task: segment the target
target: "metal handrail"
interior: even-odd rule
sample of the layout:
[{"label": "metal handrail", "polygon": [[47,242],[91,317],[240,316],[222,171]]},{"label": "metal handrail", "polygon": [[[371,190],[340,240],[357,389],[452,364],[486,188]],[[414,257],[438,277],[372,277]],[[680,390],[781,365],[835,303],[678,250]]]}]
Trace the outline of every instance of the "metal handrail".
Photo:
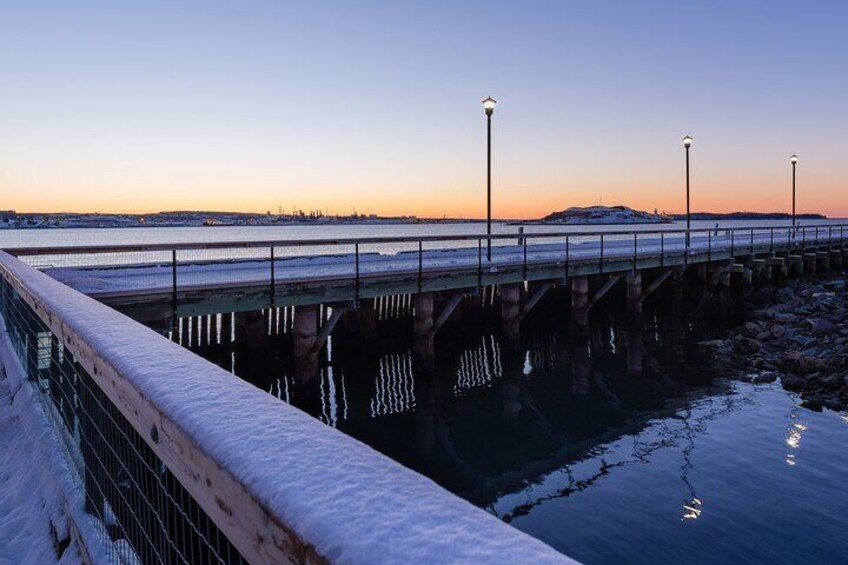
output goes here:
[{"label": "metal handrail", "polygon": [[[300,239],[200,242],[99,245],[69,246],[14,247],[3,250],[11,255],[18,256],[97,254],[186,250],[244,249],[270,247],[307,247],[407,243],[476,241],[480,239],[505,240],[514,240],[518,234],[468,234],[408,236]],[[524,232],[521,236],[525,238],[540,239],[550,239],[570,237],[592,238],[594,237],[629,236],[637,232],[640,236],[686,234],[686,229],[672,230],[624,230],[587,232],[567,231],[531,233]],[[734,236],[736,232],[748,232],[759,229],[783,229],[781,228],[743,226],[730,228],[718,228],[718,231],[729,232]],[[709,233],[717,231],[715,227],[688,230],[690,234]],[[797,226],[794,231],[801,230],[804,240],[807,228],[817,228],[817,226]],[[847,224],[830,224],[829,227],[846,228]],[[793,228],[786,226],[786,231],[790,234]]]}]

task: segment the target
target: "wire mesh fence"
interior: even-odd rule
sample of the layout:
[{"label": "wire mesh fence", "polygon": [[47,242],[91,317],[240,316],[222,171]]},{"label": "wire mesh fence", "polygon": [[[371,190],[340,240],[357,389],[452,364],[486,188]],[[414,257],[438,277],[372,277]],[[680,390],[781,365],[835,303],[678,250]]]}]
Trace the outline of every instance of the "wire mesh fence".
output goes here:
[{"label": "wire mesh fence", "polygon": [[5,278],[0,277],[0,313],[5,321],[10,341],[27,378],[52,420],[76,479],[76,486],[84,492],[87,513],[96,518],[102,539],[112,561],[118,563],[243,563],[243,558],[157,456],[89,374],[79,365],[73,352],[65,347]]}]

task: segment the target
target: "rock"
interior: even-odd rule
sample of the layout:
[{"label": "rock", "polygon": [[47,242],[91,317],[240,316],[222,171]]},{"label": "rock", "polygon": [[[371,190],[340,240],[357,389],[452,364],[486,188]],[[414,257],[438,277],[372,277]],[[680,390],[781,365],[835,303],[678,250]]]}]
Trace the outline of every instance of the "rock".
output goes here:
[{"label": "rock", "polygon": [[761,351],[762,347],[761,343],[754,339],[747,337],[739,337],[741,338],[734,341],[734,348],[737,353],[749,355],[757,353]]},{"label": "rock", "polygon": [[829,321],[825,319],[819,319],[811,322],[811,330],[813,334],[818,335],[826,335],[831,334],[835,332],[839,329],[836,325]]},{"label": "rock", "polygon": [[759,324],[752,322],[745,322],[740,329],[742,335],[749,338],[754,338],[762,332],[761,326]]},{"label": "rock", "polygon": [[841,384],[841,380],[838,375],[833,374],[824,377],[820,379],[820,385],[827,388],[834,389],[839,388]]},{"label": "rock", "polygon": [[797,344],[803,348],[806,348],[816,342],[816,338],[808,336],[800,335],[792,335],[787,337],[788,340],[793,342]]},{"label": "rock", "polygon": [[837,397],[833,397],[826,400],[823,404],[829,409],[835,411],[841,411],[846,405]]},{"label": "rock", "polygon": [[814,411],[821,412],[823,407],[823,403],[821,399],[817,398],[808,398],[803,401],[801,405],[803,407]]},{"label": "rock", "polygon": [[790,313],[781,312],[774,315],[774,320],[784,323],[791,323],[797,321],[797,316]]},{"label": "rock", "polygon": [[771,338],[771,334],[768,332],[761,332],[754,336],[754,339],[760,342],[761,342],[765,341]]},{"label": "rock", "polygon": [[777,378],[777,373],[769,371],[766,371],[755,375],[752,377],[751,382],[757,384],[770,383],[774,382]]},{"label": "rock", "polygon": [[781,383],[786,390],[796,391],[800,390],[804,387],[805,383],[803,379],[795,375],[786,375],[781,378]]},{"label": "rock", "polygon": [[715,340],[709,340],[700,342],[696,344],[697,348],[703,353],[710,354],[719,354],[726,355],[730,353],[731,347],[729,341],[717,339]]}]

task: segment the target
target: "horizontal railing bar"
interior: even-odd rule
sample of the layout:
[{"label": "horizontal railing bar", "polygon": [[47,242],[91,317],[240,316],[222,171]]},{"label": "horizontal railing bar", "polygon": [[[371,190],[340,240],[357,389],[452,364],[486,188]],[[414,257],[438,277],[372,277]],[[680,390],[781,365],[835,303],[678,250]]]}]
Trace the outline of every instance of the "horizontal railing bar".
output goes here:
[{"label": "horizontal railing bar", "polygon": [[[192,242],[137,244],[66,246],[14,247],[3,249],[9,254],[18,257],[48,255],[98,254],[190,250],[248,249],[270,247],[324,247],[331,246],[406,243],[478,241],[482,239],[503,240],[512,240],[519,237],[527,239],[545,239],[573,237],[585,238],[632,235],[637,232],[640,236],[685,234],[687,230],[657,230],[622,230],[589,232],[567,231],[533,233],[485,234],[467,234],[345,238],[287,239],[239,241]],[[689,233],[728,232],[744,232],[749,234],[751,230],[766,232],[775,229],[791,233],[792,227],[756,227],[748,226],[729,228],[701,228],[689,230]],[[848,227],[848,224],[828,224],[828,227]],[[795,231],[803,231],[803,226]]]}]

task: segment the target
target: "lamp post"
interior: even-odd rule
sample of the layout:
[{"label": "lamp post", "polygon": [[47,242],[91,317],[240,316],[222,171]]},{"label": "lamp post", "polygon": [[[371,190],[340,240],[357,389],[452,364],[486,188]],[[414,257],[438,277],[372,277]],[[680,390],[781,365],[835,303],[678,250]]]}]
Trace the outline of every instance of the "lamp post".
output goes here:
[{"label": "lamp post", "polygon": [[794,154],[790,156],[790,160],[792,167],[792,227],[793,239],[795,238],[796,216],[796,165],[798,161],[798,156]]},{"label": "lamp post", "polygon": [[693,139],[691,136],[687,135],[683,138],[683,142],[685,149],[686,177],[686,232],[685,243],[687,250],[690,245],[690,175],[689,156],[689,152]]},{"label": "lamp post", "polygon": [[[496,102],[491,96],[486,97],[482,102],[487,120],[487,235],[491,236],[491,144],[491,120]],[[491,238],[487,238],[487,260],[491,263]]]}]

